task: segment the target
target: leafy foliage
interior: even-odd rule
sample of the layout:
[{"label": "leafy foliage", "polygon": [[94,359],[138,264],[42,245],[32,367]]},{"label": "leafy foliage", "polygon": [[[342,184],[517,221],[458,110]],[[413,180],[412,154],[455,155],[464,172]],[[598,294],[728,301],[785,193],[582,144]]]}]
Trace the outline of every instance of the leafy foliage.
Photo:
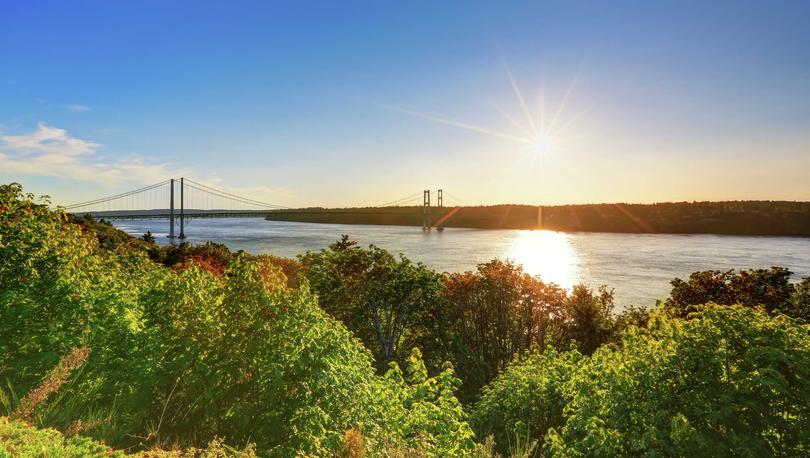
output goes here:
[{"label": "leafy foliage", "polygon": [[105,250],[121,253],[132,253],[140,251],[147,251],[156,247],[154,238],[151,233],[146,234],[140,239],[134,238],[116,228],[109,222],[103,219],[98,220],[87,214],[82,215],[65,215],[67,221],[78,226],[82,232],[96,238],[99,247]]},{"label": "leafy foliage", "polygon": [[[548,456],[703,455],[793,456],[810,454],[810,278],[791,285],[787,269],[695,273],[686,281],[674,280],[672,296],[659,311],[631,309],[615,315],[611,290],[576,286],[570,292],[526,274],[519,265],[498,260],[480,265],[476,271],[442,275],[377,247],[361,248],[345,237],[324,251],[304,255],[298,260],[234,253],[219,244],[158,247],[153,240],[128,237],[104,222],[66,216],[13,184],[0,187],[0,416],[0,455],[124,456],[92,439],[145,456],[253,456],[252,442],[260,456],[490,456],[497,452],[526,457],[541,451]],[[470,420],[460,399],[472,402]]]},{"label": "leafy foliage", "polygon": [[[147,252],[103,248],[94,234],[85,233],[63,215],[35,202],[16,185],[0,187],[0,316],[0,379],[6,380],[4,409],[8,415],[22,396],[46,376],[62,355],[77,347],[92,349],[82,368],[64,376],[67,382],[31,413],[33,424],[68,430],[79,421],[88,427],[82,432],[116,446],[146,448],[168,444],[199,447],[222,435],[235,444],[255,442],[262,455],[330,455],[341,447],[346,430],[361,429],[365,450],[372,454],[391,444],[407,447],[433,443],[429,449],[459,455],[474,444],[462,410],[452,394],[457,382],[449,371],[436,378],[424,377],[424,367],[414,356],[406,380],[376,376],[370,355],[343,326],[326,316],[307,287],[289,290],[285,276],[271,259],[235,254],[221,273],[208,271],[192,261],[179,270],[168,269],[150,260]],[[203,246],[208,258],[226,257],[216,246]]]},{"label": "leafy foliage", "polygon": [[632,455],[681,456],[806,456],[810,441],[810,330],[786,316],[771,317],[767,313],[742,306],[702,306],[690,320],[676,319],[661,311],[653,314],[647,329],[631,327],[623,333],[620,346],[601,346],[590,358],[575,352],[558,353],[552,349],[515,362],[487,388],[472,412],[473,423],[480,434],[494,434],[502,448],[504,439],[528,431],[549,456],[628,456]]},{"label": "leafy foliage", "polygon": [[770,312],[781,312],[810,324],[810,277],[795,285],[790,283],[791,271],[780,267],[773,267],[769,269],[743,270],[738,272],[732,271],[704,271],[692,273],[687,280],[675,279],[671,282],[673,287],[670,296],[665,303],[666,307],[677,316],[686,317],[698,305],[710,302],[723,305],[740,304],[751,307],[761,306]]},{"label": "leafy foliage", "polygon": [[466,421],[466,415],[455,396],[455,390],[460,382],[454,375],[452,369],[447,368],[435,377],[429,377],[419,349],[414,349],[408,359],[407,370],[404,376],[398,365],[393,363],[385,378],[399,388],[400,402],[406,406],[410,413],[404,420],[404,426],[414,443],[418,445],[420,452],[432,456],[461,456],[469,454],[473,449],[475,436]]},{"label": "leafy foliage", "polygon": [[561,318],[562,326],[560,325],[558,341],[562,344],[569,341],[576,342],[578,349],[586,354],[591,354],[603,344],[612,338],[616,330],[616,324],[612,314],[614,306],[613,293],[603,286],[595,294],[593,290],[583,285],[575,285],[564,301],[564,314]]},{"label": "leafy foliage", "polygon": [[449,357],[456,365],[459,374],[465,382],[461,395],[465,400],[474,399],[481,387],[488,383],[508,365],[514,358],[534,348],[541,350],[550,345],[561,350],[573,346],[588,355],[601,345],[613,339],[620,323],[613,314],[613,293],[604,287],[595,292],[584,285],[576,285],[571,292],[527,274],[520,266],[508,261],[495,260],[478,266],[477,272],[446,274],[444,291],[446,331],[440,334],[450,341],[444,345],[449,349]]},{"label": "leafy foliage", "polygon": [[256,454],[251,446],[241,450],[234,449],[223,444],[222,439],[214,439],[203,449],[194,448],[179,450],[169,450],[153,449],[133,454],[127,454],[85,437],[73,435],[64,435],[58,431],[50,428],[44,429],[38,429],[17,421],[12,421],[5,417],[0,417],[0,456],[23,457],[63,457],[67,458],[92,457],[123,457],[128,456],[142,458],[255,458]]},{"label": "leafy foliage", "polygon": [[466,384],[465,393],[475,392],[506,367],[515,355],[528,350],[534,345],[543,346],[555,320],[563,314],[563,304],[566,294],[564,290],[552,284],[548,284],[523,272],[521,267],[512,263],[497,260],[479,266],[478,271],[446,275],[444,296],[449,330],[447,334],[454,341],[451,345],[460,373]]},{"label": "leafy foliage", "polygon": [[421,264],[414,264],[403,256],[396,258],[387,251],[374,246],[364,249],[359,247],[345,235],[341,240],[331,245],[330,249],[315,253],[310,252],[300,258],[310,285],[318,294],[321,306],[334,317],[344,322],[375,354],[382,368],[390,361],[402,360],[402,342],[411,343],[420,331],[414,327],[423,321],[427,309],[437,303],[441,282],[440,276]]},{"label": "leafy foliage", "polygon": [[566,386],[568,399],[566,426],[550,433],[546,440],[546,451],[555,456],[658,454],[685,456],[739,456],[806,455],[810,449],[810,330],[785,316],[773,318],[762,312],[739,306],[711,306],[700,309],[692,320],[671,319],[662,314],[654,317],[648,332],[629,330],[620,349],[600,348]]},{"label": "leafy foliage", "polygon": [[120,452],[114,452],[109,448],[90,439],[79,436],[66,437],[54,429],[36,429],[16,421],[12,421],[5,417],[0,417],[0,456],[37,457],[41,456],[58,457],[87,457],[102,456],[121,457],[125,455]]},{"label": "leafy foliage", "polygon": [[484,388],[480,399],[473,408],[471,421],[480,438],[493,435],[500,451],[506,453],[509,445],[515,443],[525,436],[532,442],[542,441],[549,429],[563,427],[565,420],[563,414],[566,403],[565,385],[579,368],[584,358],[577,350],[559,353],[550,346],[545,352],[532,354],[514,361],[504,373]]}]

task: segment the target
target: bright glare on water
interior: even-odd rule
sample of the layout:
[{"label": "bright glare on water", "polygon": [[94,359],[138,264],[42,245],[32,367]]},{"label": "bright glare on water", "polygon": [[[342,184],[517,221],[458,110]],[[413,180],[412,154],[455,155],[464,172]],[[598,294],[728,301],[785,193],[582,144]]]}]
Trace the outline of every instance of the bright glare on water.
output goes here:
[{"label": "bright glare on water", "polygon": [[[594,287],[604,284],[614,288],[618,305],[653,305],[656,299],[664,299],[669,293],[671,280],[676,277],[686,278],[693,271],[712,269],[786,267],[794,271],[794,279],[810,275],[810,238],[689,235],[582,233],[563,233],[548,231],[459,229],[450,227],[443,232],[423,233],[419,227],[350,225],[272,222],[257,218],[212,219],[187,220],[186,231],[190,243],[201,243],[209,240],[225,244],[233,250],[241,249],[254,254],[271,254],[288,257],[325,248],[345,233],[363,245],[374,244],[393,252],[400,252],[439,271],[462,271],[474,269],[477,264],[496,258],[508,258],[521,263],[528,272],[567,288],[582,282]],[[168,222],[164,220],[115,221],[119,228],[138,236],[150,229],[161,243],[167,243]]]},{"label": "bright glare on water", "polygon": [[513,260],[522,265],[527,272],[533,275],[540,275],[545,281],[555,283],[565,288],[569,289],[582,280],[579,273],[580,263],[579,257],[571,241],[571,236],[565,233],[539,230],[518,230],[513,232],[511,241],[506,252],[501,256]]}]

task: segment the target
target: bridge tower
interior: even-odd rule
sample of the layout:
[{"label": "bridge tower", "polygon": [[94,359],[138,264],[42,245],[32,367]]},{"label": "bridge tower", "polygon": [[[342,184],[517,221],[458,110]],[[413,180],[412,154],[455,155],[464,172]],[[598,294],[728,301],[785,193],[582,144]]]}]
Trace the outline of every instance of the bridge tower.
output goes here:
[{"label": "bridge tower", "polygon": [[[442,232],[444,229],[444,222],[446,219],[446,214],[440,211],[439,214],[439,220],[436,226],[437,231]],[[438,188],[437,193],[437,205],[439,209],[443,208],[443,190]]]},{"label": "bridge tower", "polygon": [[430,190],[423,190],[423,231],[430,231],[432,226],[431,218],[430,203]]},{"label": "bridge tower", "polygon": [[186,237],[184,231],[184,179],[182,176],[180,179],[180,228],[179,239],[184,240]]},{"label": "bridge tower", "polygon": [[172,244],[176,243],[175,242],[175,228],[174,205],[174,185],[175,179],[171,178],[170,181],[170,198],[169,231],[169,238]]}]

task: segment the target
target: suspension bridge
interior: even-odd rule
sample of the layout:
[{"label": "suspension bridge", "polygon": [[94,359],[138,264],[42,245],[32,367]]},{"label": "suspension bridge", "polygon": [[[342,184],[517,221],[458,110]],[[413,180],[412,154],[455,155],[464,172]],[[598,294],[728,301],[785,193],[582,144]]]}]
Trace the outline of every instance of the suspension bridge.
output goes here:
[{"label": "suspension bridge", "polygon": [[[168,237],[172,241],[186,239],[186,220],[193,218],[215,218],[266,217],[273,211],[294,210],[290,207],[261,201],[222,190],[188,178],[170,179],[115,195],[77,203],[61,207],[68,213],[75,215],[89,215],[96,219],[113,220],[167,219],[169,228]],[[458,210],[460,206],[441,212],[441,216],[434,221],[432,217],[431,190],[426,190],[396,200],[373,206],[374,208],[391,207],[410,207],[422,205],[422,231],[443,230],[445,222]],[[437,208],[443,208],[446,193],[439,189],[437,195]],[[450,197],[461,205],[460,200]]]}]

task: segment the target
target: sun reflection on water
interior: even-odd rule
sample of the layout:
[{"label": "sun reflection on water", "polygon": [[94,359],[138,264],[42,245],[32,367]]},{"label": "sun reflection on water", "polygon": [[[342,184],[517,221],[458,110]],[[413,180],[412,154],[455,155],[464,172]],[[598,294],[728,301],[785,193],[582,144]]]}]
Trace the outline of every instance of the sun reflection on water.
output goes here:
[{"label": "sun reflection on water", "polygon": [[579,280],[580,260],[571,242],[569,235],[563,233],[543,230],[518,230],[506,256],[518,263],[523,265],[525,271],[532,275],[539,275],[543,281],[555,283],[564,288],[571,289]]}]

